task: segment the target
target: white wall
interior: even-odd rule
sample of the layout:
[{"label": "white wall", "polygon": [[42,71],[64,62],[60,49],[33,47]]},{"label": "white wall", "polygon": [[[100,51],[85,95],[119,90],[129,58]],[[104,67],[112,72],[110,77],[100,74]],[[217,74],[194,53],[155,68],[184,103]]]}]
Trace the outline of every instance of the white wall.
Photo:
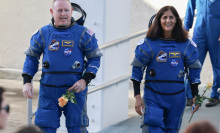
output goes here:
[{"label": "white wall", "polygon": [[11,68],[22,69],[25,57],[24,53],[25,49],[29,46],[30,39],[32,35],[36,30],[45,25],[50,23],[50,17],[51,19],[50,11],[52,0],[1,0],[0,3],[0,10],[1,8],[0,17],[0,66],[2,67]]},{"label": "white wall", "polygon": [[[76,2],[86,11],[87,15],[85,26],[91,29],[96,33],[96,37],[98,40],[98,44],[101,45],[127,35],[129,35],[130,31],[130,0],[101,0],[82,0]],[[128,113],[128,93],[129,85],[127,81],[120,83],[116,85],[113,85],[102,90],[88,95],[88,114],[90,118],[90,124],[89,128],[88,128],[90,132],[96,132],[106,127],[121,121],[127,119]],[[106,83],[114,79],[129,73],[129,41],[125,42],[125,43],[102,50],[103,54],[101,65],[99,72],[96,79],[90,83],[96,87],[101,84]]]}]

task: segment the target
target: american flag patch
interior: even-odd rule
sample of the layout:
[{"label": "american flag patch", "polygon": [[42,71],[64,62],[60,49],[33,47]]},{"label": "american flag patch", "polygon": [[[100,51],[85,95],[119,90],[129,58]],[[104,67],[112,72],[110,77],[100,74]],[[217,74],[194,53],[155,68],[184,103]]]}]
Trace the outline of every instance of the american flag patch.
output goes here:
[{"label": "american flag patch", "polygon": [[194,47],[198,47],[197,46],[192,40],[191,43]]},{"label": "american flag patch", "polygon": [[86,29],[88,30],[86,32],[91,36],[95,33],[90,29]]}]

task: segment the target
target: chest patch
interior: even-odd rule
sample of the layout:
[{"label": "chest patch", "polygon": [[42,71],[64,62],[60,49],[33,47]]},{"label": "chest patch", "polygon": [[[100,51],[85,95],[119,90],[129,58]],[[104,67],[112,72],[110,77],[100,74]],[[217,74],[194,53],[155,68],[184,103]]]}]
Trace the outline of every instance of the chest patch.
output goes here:
[{"label": "chest patch", "polygon": [[52,51],[58,51],[59,49],[59,42],[54,39],[53,39],[49,45],[49,50]]},{"label": "chest patch", "polygon": [[62,42],[62,46],[65,47],[73,47],[74,45],[74,41],[70,40],[63,40]]},{"label": "chest patch", "polygon": [[169,52],[169,58],[181,58],[181,52],[179,51],[172,51],[174,52]]},{"label": "chest patch", "polygon": [[167,60],[167,53],[163,51],[160,51],[157,56],[156,59],[157,62],[166,62]]},{"label": "chest patch", "polygon": [[177,67],[179,62],[178,60],[174,59],[171,61],[171,66],[173,67]]},{"label": "chest patch", "polygon": [[64,51],[64,56],[70,56],[72,53],[72,49],[68,48],[67,47]]}]

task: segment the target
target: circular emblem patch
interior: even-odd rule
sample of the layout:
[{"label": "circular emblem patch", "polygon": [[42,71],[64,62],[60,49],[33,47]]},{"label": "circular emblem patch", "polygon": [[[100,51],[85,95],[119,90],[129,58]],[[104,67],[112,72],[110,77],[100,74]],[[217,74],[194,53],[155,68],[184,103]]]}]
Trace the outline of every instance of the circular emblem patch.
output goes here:
[{"label": "circular emblem patch", "polygon": [[174,67],[178,66],[178,63],[179,61],[175,59],[171,61],[171,66]]},{"label": "circular emblem patch", "polygon": [[70,56],[72,53],[72,49],[68,48],[67,47],[64,51],[64,56]]}]

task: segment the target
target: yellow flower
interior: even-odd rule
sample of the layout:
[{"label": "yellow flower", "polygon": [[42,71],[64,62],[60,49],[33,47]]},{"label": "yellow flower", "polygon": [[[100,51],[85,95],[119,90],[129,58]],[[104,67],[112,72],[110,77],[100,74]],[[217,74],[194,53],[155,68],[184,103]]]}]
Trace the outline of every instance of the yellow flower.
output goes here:
[{"label": "yellow flower", "polygon": [[206,85],[206,89],[210,89],[212,87],[212,83],[209,83]]},{"label": "yellow flower", "polygon": [[61,107],[63,107],[68,103],[68,99],[63,96],[58,99],[59,103],[60,108]]}]

